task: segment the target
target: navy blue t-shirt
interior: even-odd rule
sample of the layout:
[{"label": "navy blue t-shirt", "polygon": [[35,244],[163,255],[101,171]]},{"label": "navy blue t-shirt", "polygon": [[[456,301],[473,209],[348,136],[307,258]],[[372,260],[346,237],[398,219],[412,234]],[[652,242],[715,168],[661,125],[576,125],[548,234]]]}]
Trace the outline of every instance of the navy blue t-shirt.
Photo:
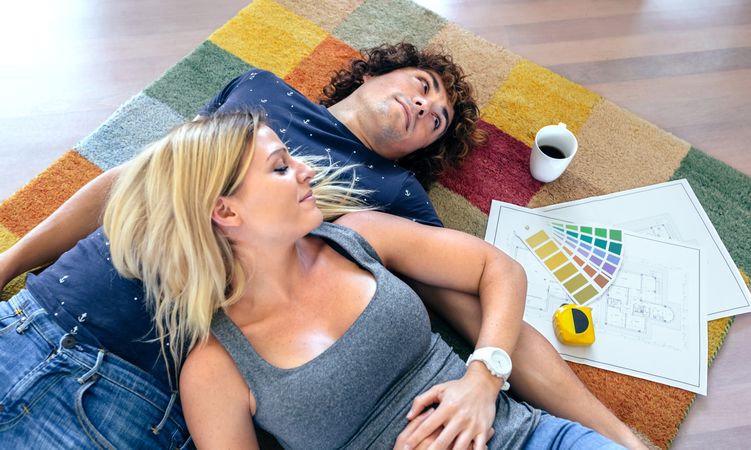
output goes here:
[{"label": "navy blue t-shirt", "polygon": [[442,226],[426,192],[411,172],[370,150],[323,106],[316,104],[270,72],[254,69],[234,79],[213,99],[199,113],[206,116],[216,112],[231,112],[259,106],[266,112],[270,126],[290,150],[300,154],[330,157],[332,162],[341,165],[360,164],[355,170],[358,187],[374,191],[367,197],[368,204],[382,211],[431,225]]},{"label": "navy blue t-shirt", "polygon": [[169,385],[165,362],[162,356],[153,323],[153,314],[144,300],[145,292],[141,282],[121,277],[112,264],[108,240],[101,227],[63,255],[53,264],[38,275],[29,274],[26,287],[38,301],[64,330],[76,336],[78,341],[103,348],[149,373],[164,384],[166,390]]}]

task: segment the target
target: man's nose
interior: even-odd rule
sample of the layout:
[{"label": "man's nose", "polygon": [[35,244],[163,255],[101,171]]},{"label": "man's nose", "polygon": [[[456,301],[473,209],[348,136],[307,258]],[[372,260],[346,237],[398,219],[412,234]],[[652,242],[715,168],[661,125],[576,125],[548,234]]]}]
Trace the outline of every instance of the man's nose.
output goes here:
[{"label": "man's nose", "polygon": [[430,107],[429,100],[421,96],[417,96],[413,98],[415,106],[417,110],[417,116],[420,117],[424,116],[428,112]]}]

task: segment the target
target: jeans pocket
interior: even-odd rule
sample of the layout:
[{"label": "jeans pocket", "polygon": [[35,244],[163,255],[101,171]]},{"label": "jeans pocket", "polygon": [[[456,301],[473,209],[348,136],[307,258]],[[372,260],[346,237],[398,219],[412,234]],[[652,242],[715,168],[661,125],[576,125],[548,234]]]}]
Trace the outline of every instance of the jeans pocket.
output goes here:
[{"label": "jeans pocket", "polygon": [[161,430],[156,430],[156,425],[160,423],[164,415],[164,411],[147,398],[105,377],[95,374],[80,385],[76,395],[76,414],[86,433],[95,445],[102,448],[155,449],[153,448],[173,449],[178,448],[186,442],[188,434],[185,428],[173,420],[168,420]]},{"label": "jeans pocket", "polygon": [[[1,374],[0,379],[1,386],[0,399],[2,407],[0,413],[0,433],[14,433],[13,429],[18,429],[20,434],[26,434],[25,428],[30,416],[32,421],[45,421],[48,416],[56,414],[59,410],[55,406],[54,402],[50,406],[50,398],[55,397],[54,393],[58,390],[64,379],[64,375],[55,371],[47,370],[50,365],[56,365],[57,361],[43,361],[31,370],[13,374],[11,370]],[[7,435],[3,435],[0,441],[5,443]]]}]

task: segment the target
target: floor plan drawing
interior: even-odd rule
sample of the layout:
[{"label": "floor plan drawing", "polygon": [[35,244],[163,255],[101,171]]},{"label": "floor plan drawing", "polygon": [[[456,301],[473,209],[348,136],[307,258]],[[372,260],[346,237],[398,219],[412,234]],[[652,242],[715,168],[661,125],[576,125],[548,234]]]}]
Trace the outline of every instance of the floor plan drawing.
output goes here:
[{"label": "floor plan drawing", "polygon": [[[545,244],[529,246],[522,238],[545,226],[552,220],[570,224],[563,219],[543,212],[493,201],[485,239],[503,250],[524,266],[527,274],[528,286],[524,318],[548,339],[565,359],[643,378],[706,395],[707,318],[702,299],[700,249],[675,241],[664,240],[661,235],[644,235],[622,231],[623,261],[618,273],[602,294],[587,305],[591,307],[596,339],[591,347],[568,346],[559,342],[555,336],[551,319],[555,310],[562,304],[576,302],[572,294],[545,264],[552,256],[542,259],[533,252]],[[665,222],[663,227],[655,229],[661,232],[669,232],[670,222]],[[584,223],[576,222],[580,230]],[[526,228],[533,231],[520,232]]]},{"label": "floor plan drawing", "polygon": [[553,205],[539,209],[559,218],[579,223],[594,222],[607,226],[616,226],[635,233],[644,234],[686,243],[701,248],[703,258],[702,265],[708,280],[712,280],[714,285],[707,307],[709,320],[751,312],[751,295],[736,266],[688,182],[682,179],[605,195]]}]

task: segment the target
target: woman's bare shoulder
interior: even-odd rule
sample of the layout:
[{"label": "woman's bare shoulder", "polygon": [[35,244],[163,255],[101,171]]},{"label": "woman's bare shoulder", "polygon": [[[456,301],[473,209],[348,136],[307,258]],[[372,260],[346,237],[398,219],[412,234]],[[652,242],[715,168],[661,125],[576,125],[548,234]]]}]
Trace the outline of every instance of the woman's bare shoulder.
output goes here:
[{"label": "woman's bare shoulder", "polygon": [[363,235],[371,234],[375,231],[382,230],[384,226],[395,226],[401,223],[410,223],[412,222],[401,217],[390,214],[377,211],[360,211],[346,214],[338,218],[334,223],[351,229]]},{"label": "woman's bare shoulder", "polygon": [[190,351],[183,365],[180,375],[180,384],[181,390],[199,386],[219,380],[224,380],[228,379],[230,374],[235,373],[243,380],[231,357],[224,348],[214,336],[210,335],[206,343],[199,343]]}]

